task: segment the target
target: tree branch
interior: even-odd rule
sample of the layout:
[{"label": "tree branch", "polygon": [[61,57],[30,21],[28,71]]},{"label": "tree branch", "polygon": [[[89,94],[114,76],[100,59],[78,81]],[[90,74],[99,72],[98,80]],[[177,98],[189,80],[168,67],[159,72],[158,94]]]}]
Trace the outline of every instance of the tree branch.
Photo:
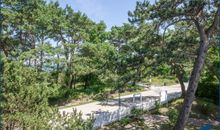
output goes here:
[{"label": "tree branch", "polygon": [[203,25],[200,24],[197,18],[197,20],[196,20],[195,18],[194,23],[198,31],[200,38],[201,41],[199,42],[203,42],[208,41],[207,38],[208,38],[204,29]]},{"label": "tree branch", "polygon": [[0,40],[0,51],[2,49],[6,57],[8,57],[8,50],[6,48],[6,42],[5,41],[7,40],[4,39],[2,40]]},{"label": "tree branch", "polygon": [[219,8],[218,11],[216,11],[214,19],[212,25],[205,31],[208,36],[212,34],[217,27],[218,25],[219,19],[218,15],[219,11]]},{"label": "tree branch", "polygon": [[172,25],[174,25],[174,24],[179,22],[182,21],[194,21],[194,19],[188,18],[183,18],[185,19],[180,19],[169,24],[165,27],[162,37],[162,43],[164,43],[164,39],[166,30]]}]

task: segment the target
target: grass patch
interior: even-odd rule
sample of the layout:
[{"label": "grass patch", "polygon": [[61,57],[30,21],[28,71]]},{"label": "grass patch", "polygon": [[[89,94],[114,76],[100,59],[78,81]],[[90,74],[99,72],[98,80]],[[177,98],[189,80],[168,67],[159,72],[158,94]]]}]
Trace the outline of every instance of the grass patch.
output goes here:
[{"label": "grass patch", "polygon": [[[178,80],[173,76],[165,76],[167,77],[162,76],[158,76],[156,77],[152,77],[151,80],[151,84],[153,84],[159,86],[166,86],[173,85],[178,83]],[[144,83],[149,83],[149,79],[151,78],[148,77],[144,79],[141,81]]]},{"label": "grass patch", "polygon": [[[193,102],[192,108],[191,110],[190,117],[194,118],[198,118],[207,120],[209,119],[213,120],[217,120],[217,118],[218,106],[213,103],[212,101],[205,98],[196,98]],[[182,109],[183,99],[176,99],[178,100],[172,101],[172,102],[168,104],[168,107],[162,106],[159,110],[159,114],[163,115],[167,115],[167,111],[170,109],[175,109],[180,110]]]}]

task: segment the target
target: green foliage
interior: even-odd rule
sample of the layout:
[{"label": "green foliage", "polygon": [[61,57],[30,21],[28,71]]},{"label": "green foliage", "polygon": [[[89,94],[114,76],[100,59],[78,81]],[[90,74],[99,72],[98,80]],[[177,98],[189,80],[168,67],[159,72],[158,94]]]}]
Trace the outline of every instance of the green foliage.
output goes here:
[{"label": "green foliage", "polygon": [[214,101],[215,104],[218,104],[219,97],[218,99],[219,93],[218,95],[219,87],[219,83],[215,82],[216,83],[202,82],[198,84],[198,88],[196,92],[196,96],[201,97],[205,97],[210,99]]},{"label": "green foliage", "polygon": [[52,125],[48,123],[52,120],[56,120],[58,124],[57,128],[60,129],[66,126],[69,128],[77,127],[79,129],[83,130],[86,126],[91,128],[92,123],[88,122],[84,122],[80,114],[75,111],[69,115],[61,116],[57,110],[54,111],[54,107],[49,107],[48,102],[48,98],[54,95],[54,94],[58,88],[55,83],[50,78],[50,74],[31,67],[28,67],[23,64],[22,60],[16,61],[11,61],[5,58],[4,63],[4,74],[2,87],[3,87],[3,119],[4,128],[8,128],[12,129],[16,128],[31,129],[33,130],[38,129],[47,129],[52,127]]},{"label": "green foliage", "polygon": [[125,126],[131,122],[131,119],[128,117],[124,117],[126,118],[122,118],[120,121],[120,125]]},{"label": "green foliage", "polygon": [[[93,130],[93,122],[94,120],[92,116],[91,116],[85,121],[82,117],[82,113],[78,113],[74,108],[73,111],[70,113],[63,113],[63,115],[59,114],[61,113],[55,114],[55,116],[52,116],[52,120],[50,121],[50,125],[55,129],[61,130],[62,129],[70,129],[85,130],[85,129],[89,130]],[[57,113],[56,111],[55,113]]]},{"label": "green foliage", "polygon": [[220,59],[219,56],[219,51],[217,47],[216,46],[217,42],[216,42],[212,44],[214,45],[213,46],[209,48],[208,53],[206,58],[205,71],[205,76],[204,74],[203,79],[207,79],[207,81],[209,80],[206,78],[210,78],[210,81],[209,82],[214,82],[218,80],[218,82],[220,78],[219,77],[219,70],[218,72]]},{"label": "green foliage", "polygon": [[195,110],[191,113],[191,117],[192,116],[196,118],[200,118],[208,120],[210,119],[214,120],[212,119],[216,120],[218,117],[217,118],[218,108],[216,104],[214,104],[214,101],[210,99],[206,98],[197,98],[195,105],[193,106],[193,110]]},{"label": "green foliage", "polygon": [[169,73],[170,69],[168,65],[164,64],[163,64],[159,66],[158,69],[160,75],[167,75]]},{"label": "green foliage", "polygon": [[[165,33],[168,28],[174,25],[175,26],[181,22],[185,23],[187,26],[185,32],[188,30],[192,30],[196,29],[195,32],[199,34],[198,40],[196,40],[200,48],[193,49],[193,51],[197,50],[198,51],[197,55],[197,59],[192,58],[194,63],[193,70],[191,73],[190,82],[189,86],[192,91],[196,91],[198,83],[198,79],[200,78],[201,73],[203,69],[205,59],[206,51],[209,47],[208,45],[215,41],[217,36],[218,17],[218,13],[219,3],[215,0],[208,1],[206,0],[192,0],[182,1],[164,0],[160,0],[151,5],[149,1],[137,2],[135,10],[133,12],[129,12],[128,15],[130,16],[129,21],[140,26],[147,23],[152,23],[155,27],[155,31],[161,32],[161,28],[163,28],[164,32],[162,35],[163,39],[162,42],[166,44],[166,37]],[[179,129],[183,129],[186,122],[187,117],[191,109],[192,104],[191,99],[192,101],[196,93],[190,92],[187,97],[185,97],[184,107],[183,107],[177,123],[174,128],[175,130]],[[182,83],[185,71],[183,65],[178,63],[178,58],[173,60],[168,60],[173,67],[179,81]],[[176,36],[174,37],[174,41],[181,42],[181,34],[180,37],[176,39]],[[178,49],[176,54],[181,56],[181,53],[178,53],[178,50],[182,50],[182,48],[178,48]],[[194,39],[188,39],[183,43],[190,42]],[[190,54],[182,60],[183,61],[192,54]],[[187,54],[184,49],[182,54]],[[171,29],[176,31],[179,29]],[[185,47],[190,48],[189,45]],[[196,36],[195,34],[190,36]]]},{"label": "green foliage", "polygon": [[167,114],[169,118],[170,123],[173,127],[176,122],[179,114],[179,111],[176,109],[172,109],[172,107],[168,112]]},{"label": "green foliage", "polygon": [[141,115],[144,113],[143,109],[141,109],[133,108],[131,111],[131,116],[126,116],[128,117],[122,118],[119,122],[121,126],[122,124],[122,128],[123,127],[129,124],[131,125],[135,125],[136,130],[137,129],[141,129],[146,130],[148,129],[144,121],[145,121],[142,117],[141,119]]},{"label": "green foliage", "polygon": [[161,107],[161,105],[159,101],[155,101],[155,114],[159,114],[160,112],[159,111]]},{"label": "green foliage", "polygon": [[[167,76],[169,75],[165,76],[166,75],[162,76],[159,76],[151,77],[151,84],[156,85],[158,85],[163,86],[165,82],[166,84],[167,85],[173,85],[178,83],[178,80],[173,76]],[[144,79],[143,78],[142,82],[147,83],[149,83],[149,77]]]},{"label": "green foliage", "polygon": [[48,83],[49,79],[48,73],[44,72],[38,72],[37,69],[32,68],[24,66],[21,61],[10,61],[6,59],[4,62],[3,85],[3,97],[4,105],[3,103],[4,121],[4,125],[9,127],[12,123],[15,127],[16,126],[27,128],[43,128],[47,126],[48,118],[46,118],[50,109],[47,101],[49,96],[51,96],[54,91],[54,86],[52,83]]},{"label": "green foliage", "polygon": [[205,103],[203,104],[202,104],[199,106],[198,107],[202,113],[203,114],[207,115],[208,114],[213,110],[209,105],[209,103]]},{"label": "green foliage", "polygon": [[[207,2],[203,0],[197,0],[194,2],[185,1],[173,4],[173,1],[166,1],[162,0],[152,5],[147,1],[137,2],[137,7],[133,13],[129,12],[131,22],[120,27],[112,27],[111,31],[107,32],[105,23],[102,20],[99,24],[93,21],[80,11],[75,12],[69,5],[62,9],[58,2],[46,2],[45,0],[17,1],[3,1],[1,12],[3,16],[1,20],[3,33],[0,34],[0,40],[1,44],[0,48],[5,55],[3,76],[1,80],[3,91],[4,123],[5,127],[22,127],[28,129],[43,129],[49,127],[47,123],[52,119],[59,117],[59,129],[66,124],[68,128],[79,126],[75,129],[84,129],[84,125],[81,116],[74,111],[69,117],[62,117],[56,113],[50,112],[54,109],[48,106],[48,98],[50,103],[59,100],[64,100],[79,99],[85,95],[101,100],[108,97],[106,89],[125,91],[126,88],[132,91],[136,91],[140,89],[134,85],[142,79],[151,75],[158,76],[158,75],[167,76],[161,82],[169,84],[175,83],[175,79],[169,79],[174,73],[179,80],[187,79],[195,56],[195,51],[198,46],[198,35],[196,30],[192,27],[190,22],[184,21],[174,25],[174,29],[168,30],[168,34],[162,35],[154,29],[159,28],[177,22],[183,18],[192,16],[190,15],[195,13],[196,8],[206,6]],[[207,63],[205,75],[202,79],[197,92],[198,96],[206,96],[217,102],[217,85],[213,81],[219,78],[216,72],[219,61],[215,47],[208,51]],[[215,11],[215,5],[211,5],[211,10],[203,17],[207,17],[208,21],[203,23],[205,28],[210,22],[211,13]],[[131,110],[135,116],[140,115],[142,111],[136,110]],[[51,113],[55,114],[58,117],[51,117]],[[172,6],[178,6],[182,3],[182,6],[177,8]],[[212,84],[205,82],[213,80]],[[126,85],[132,81],[132,86]],[[207,86],[211,89],[206,90]],[[0,62],[2,61],[2,57],[0,57]],[[160,106],[156,106],[156,110]],[[71,119],[75,120],[72,123]],[[169,9],[167,7],[174,7]]]},{"label": "green foliage", "polygon": [[218,54],[218,49],[214,47],[211,47],[208,51],[208,53],[206,59],[205,69],[203,73],[202,74],[196,93],[196,96],[201,97],[207,98],[213,100],[215,104],[218,104],[219,98],[219,81],[219,77],[217,73],[218,66],[219,60],[219,56],[218,58],[219,52]]},{"label": "green foliage", "polygon": [[140,109],[135,108],[131,109],[131,115],[135,117],[138,117],[143,114],[144,110],[143,112],[143,109]]},{"label": "green foliage", "polygon": [[[4,67],[3,62],[3,56],[1,52],[0,53],[0,82],[2,83],[3,80],[3,65]],[[3,120],[2,122],[3,117],[3,113],[2,115],[3,109],[3,102],[1,102],[0,103],[0,129],[3,129],[3,122],[2,124]],[[1,85],[0,83],[0,100],[2,101],[2,97],[3,99],[2,94],[3,96],[2,89],[2,84]]]},{"label": "green foliage", "polygon": [[106,84],[110,83],[107,81],[111,81],[114,80],[114,74],[111,70],[113,66],[110,65],[113,63],[114,63],[114,58],[116,54],[116,50],[115,47],[108,43],[101,43],[93,44],[87,43],[81,46],[79,57],[80,57],[77,64],[77,70],[78,74],[82,80],[83,82],[87,82],[89,83],[85,85],[88,86],[96,84],[94,83],[98,84],[102,83]]}]

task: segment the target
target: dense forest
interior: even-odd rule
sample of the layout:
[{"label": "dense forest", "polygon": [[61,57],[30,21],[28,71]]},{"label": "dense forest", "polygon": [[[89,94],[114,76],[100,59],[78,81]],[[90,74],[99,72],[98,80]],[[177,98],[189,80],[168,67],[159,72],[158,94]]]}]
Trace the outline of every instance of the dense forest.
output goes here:
[{"label": "dense forest", "polygon": [[[11,130],[18,129],[28,130],[51,129],[53,125],[58,129],[62,129],[65,125],[67,129],[75,128],[78,129],[92,129],[92,119],[86,122],[81,117],[75,110],[70,117],[60,115],[57,106],[62,102],[67,102],[73,99],[88,98],[101,99],[110,93],[122,93],[128,90],[133,91],[137,88],[136,83],[142,81],[147,78],[156,76],[171,77],[180,84],[184,101],[182,109],[174,129],[177,130],[183,130],[185,124],[189,114],[194,96],[206,97],[218,104],[218,89],[219,75],[217,69],[219,62],[218,37],[218,22],[219,4],[217,0],[160,0],[154,4],[151,4],[147,1],[137,2],[135,11],[128,11],[128,23],[124,23],[123,26],[113,26],[110,31],[106,31],[106,25],[103,20],[98,23],[93,21],[85,14],[81,12],[76,12],[69,5],[62,9],[58,2],[50,2],[43,0],[4,0],[1,4],[0,64],[1,96],[1,129]],[[187,91],[183,83],[189,81],[189,85]]]}]

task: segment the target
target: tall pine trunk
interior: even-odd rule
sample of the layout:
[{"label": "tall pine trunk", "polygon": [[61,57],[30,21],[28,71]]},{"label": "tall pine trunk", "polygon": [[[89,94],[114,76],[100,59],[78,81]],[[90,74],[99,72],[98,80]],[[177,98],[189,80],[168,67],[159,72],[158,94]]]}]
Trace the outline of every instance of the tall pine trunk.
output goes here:
[{"label": "tall pine trunk", "polygon": [[[204,36],[202,37],[203,41],[201,41],[196,60],[194,64],[193,70],[191,74],[187,91],[186,96],[185,95],[183,106],[175,126],[174,129],[175,130],[184,130],[184,127],[188,119],[190,111],[191,111],[192,102],[193,102],[196,90],[197,90],[197,86],[199,81],[200,75],[204,65],[206,53],[207,53],[208,45],[208,39]],[[205,41],[203,40],[206,39]]]},{"label": "tall pine trunk", "polygon": [[216,30],[217,26],[220,22],[218,21],[220,20],[218,16],[220,12],[220,8],[218,6],[218,10],[215,14],[213,21],[213,23],[205,30],[204,26],[201,24],[200,23],[199,18],[193,20],[198,31],[200,39],[200,45],[198,50],[197,57],[194,63],[194,65],[189,82],[189,83],[186,95],[185,95],[183,104],[182,109],[179,116],[174,128],[174,130],[184,130],[184,127],[188,119],[191,109],[192,103],[194,99],[195,93],[196,92],[200,76],[205,62],[205,59],[207,52],[209,44],[209,39],[212,34],[213,34],[214,30]]}]

